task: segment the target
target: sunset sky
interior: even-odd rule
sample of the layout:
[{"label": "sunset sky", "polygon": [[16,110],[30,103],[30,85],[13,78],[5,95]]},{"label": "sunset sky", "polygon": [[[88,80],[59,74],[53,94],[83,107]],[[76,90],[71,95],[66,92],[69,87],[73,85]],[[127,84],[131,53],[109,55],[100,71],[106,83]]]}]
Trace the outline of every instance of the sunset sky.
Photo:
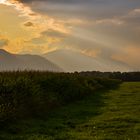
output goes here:
[{"label": "sunset sky", "polygon": [[140,0],[19,0],[0,0],[0,48],[8,51],[14,53],[18,53],[43,54],[52,51],[60,49],[66,49],[75,51],[94,58],[98,57],[102,59],[108,59],[117,61],[122,62],[131,66],[136,70],[140,70],[140,4]]}]

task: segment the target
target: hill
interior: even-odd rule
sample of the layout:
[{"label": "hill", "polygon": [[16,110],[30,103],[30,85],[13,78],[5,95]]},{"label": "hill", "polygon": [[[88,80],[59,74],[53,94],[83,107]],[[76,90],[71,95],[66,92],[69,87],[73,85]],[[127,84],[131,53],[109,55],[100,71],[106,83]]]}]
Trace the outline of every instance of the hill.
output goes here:
[{"label": "hill", "polygon": [[54,71],[58,72],[63,70],[56,65],[43,57],[36,55],[35,55],[25,54],[27,55],[12,54],[4,50],[0,49],[0,71],[4,71],[21,70],[33,70],[50,71]]},{"label": "hill", "polygon": [[98,71],[127,71],[131,69],[127,64],[117,61],[113,60],[97,58],[95,58],[85,55],[81,53],[69,50],[57,50],[52,52],[44,54],[45,55],[43,56],[52,62],[56,64],[62,68],[66,71],[70,72],[79,71]]}]

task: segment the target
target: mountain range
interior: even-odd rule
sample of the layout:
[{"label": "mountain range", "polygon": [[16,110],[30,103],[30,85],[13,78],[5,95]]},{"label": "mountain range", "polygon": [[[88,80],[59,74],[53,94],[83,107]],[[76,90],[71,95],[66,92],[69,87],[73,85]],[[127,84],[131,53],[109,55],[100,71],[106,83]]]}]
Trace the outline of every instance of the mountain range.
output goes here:
[{"label": "mountain range", "polygon": [[0,49],[0,71],[4,71],[21,70],[33,70],[48,71],[61,72],[88,71],[129,71],[132,69],[127,64],[117,61],[110,59],[103,59],[99,57],[96,58],[88,56],[82,53],[64,49],[62,50],[58,50],[41,55],[21,54],[13,54],[6,51],[2,49]]},{"label": "mountain range", "polygon": [[70,50],[62,49],[63,50],[58,50],[48,53],[44,54],[44,57],[54,63],[61,67],[64,71],[70,71],[68,72],[79,71],[130,71],[131,69],[131,67],[124,63],[119,61],[114,60],[109,58],[93,57],[88,56],[82,53]]},{"label": "mountain range", "polygon": [[52,71],[59,72],[63,70],[60,67],[53,63],[43,57],[36,55],[24,54],[26,55],[17,54],[13,54],[6,51],[2,49],[0,49],[0,71],[4,71],[21,70],[33,70],[48,71]]}]

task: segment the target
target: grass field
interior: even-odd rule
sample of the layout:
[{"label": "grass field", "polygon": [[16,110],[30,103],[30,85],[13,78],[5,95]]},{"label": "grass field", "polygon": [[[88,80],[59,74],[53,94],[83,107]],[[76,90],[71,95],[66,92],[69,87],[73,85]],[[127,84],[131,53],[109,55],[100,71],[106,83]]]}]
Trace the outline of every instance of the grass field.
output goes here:
[{"label": "grass field", "polygon": [[0,132],[0,140],[140,140],[140,82],[128,82],[121,84],[119,88],[109,91],[101,92],[97,93],[85,98],[84,100],[76,102],[72,104],[67,105],[64,107],[54,110],[45,117],[44,116],[44,120],[40,119],[32,120],[28,120],[20,122],[17,124],[13,124],[7,128],[6,133],[4,130]]}]

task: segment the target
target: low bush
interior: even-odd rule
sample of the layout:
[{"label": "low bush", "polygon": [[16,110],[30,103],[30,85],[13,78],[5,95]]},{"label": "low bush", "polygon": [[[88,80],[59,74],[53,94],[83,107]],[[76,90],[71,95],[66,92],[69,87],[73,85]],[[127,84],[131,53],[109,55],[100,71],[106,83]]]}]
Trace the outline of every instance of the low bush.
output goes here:
[{"label": "low bush", "polygon": [[0,125],[5,122],[11,121],[12,120],[23,119],[33,117],[43,116],[43,114],[48,112],[50,110],[57,107],[58,106],[62,106],[65,104],[70,103],[74,101],[79,100],[90,94],[92,94],[98,90],[103,89],[110,89],[110,88],[118,86],[121,82],[119,80],[100,78],[93,78],[89,76],[81,76],[80,74],[66,73],[61,73],[39,72],[33,72],[29,71],[31,72],[6,72],[0,73]]}]

